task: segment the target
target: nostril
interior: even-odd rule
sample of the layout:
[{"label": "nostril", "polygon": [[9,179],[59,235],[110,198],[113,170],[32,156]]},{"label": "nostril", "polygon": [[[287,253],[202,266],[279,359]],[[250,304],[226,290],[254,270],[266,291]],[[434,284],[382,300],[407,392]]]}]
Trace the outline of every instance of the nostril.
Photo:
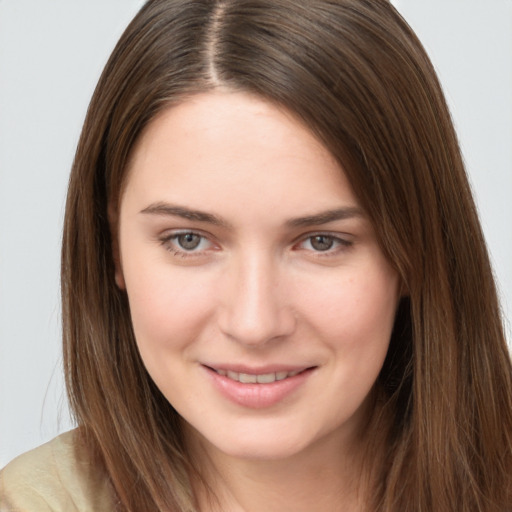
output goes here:
[{"label": "nostril", "polygon": [[257,346],[281,340],[289,336],[295,331],[296,325],[296,321],[293,313],[281,307],[277,304],[268,303],[264,305],[252,303],[246,304],[234,301],[234,303],[224,310],[219,316],[219,327],[221,332],[232,340],[245,345],[252,346]]}]

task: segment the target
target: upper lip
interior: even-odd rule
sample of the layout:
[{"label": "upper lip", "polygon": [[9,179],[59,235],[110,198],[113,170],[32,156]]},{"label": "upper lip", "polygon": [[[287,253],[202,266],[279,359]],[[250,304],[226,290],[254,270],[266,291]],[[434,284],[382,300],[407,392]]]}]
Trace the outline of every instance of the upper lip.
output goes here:
[{"label": "upper lip", "polygon": [[281,372],[300,372],[315,366],[313,365],[293,365],[273,364],[261,366],[250,366],[242,364],[231,364],[227,363],[215,364],[203,363],[204,366],[213,370],[221,370],[252,375],[260,375]]}]

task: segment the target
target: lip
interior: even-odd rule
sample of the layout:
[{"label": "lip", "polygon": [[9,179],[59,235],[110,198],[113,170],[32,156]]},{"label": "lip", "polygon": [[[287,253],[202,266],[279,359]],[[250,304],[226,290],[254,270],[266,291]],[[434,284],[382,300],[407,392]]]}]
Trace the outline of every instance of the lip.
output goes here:
[{"label": "lip", "polygon": [[[316,367],[271,365],[257,368],[240,365],[202,365],[213,386],[228,400],[240,406],[253,409],[269,408],[278,404],[293,394],[305,384],[314,371]],[[245,373],[249,375],[259,375],[282,372],[292,373],[299,372],[282,380],[278,380],[268,383],[242,383],[220,374],[216,370],[232,371],[238,373]]]},{"label": "lip", "polygon": [[252,366],[240,364],[203,364],[203,366],[212,370],[217,370],[232,371],[238,373],[244,373],[254,375],[270,373],[285,372],[291,373],[292,372],[300,372],[313,367],[310,365],[278,365],[278,364],[259,366]]}]

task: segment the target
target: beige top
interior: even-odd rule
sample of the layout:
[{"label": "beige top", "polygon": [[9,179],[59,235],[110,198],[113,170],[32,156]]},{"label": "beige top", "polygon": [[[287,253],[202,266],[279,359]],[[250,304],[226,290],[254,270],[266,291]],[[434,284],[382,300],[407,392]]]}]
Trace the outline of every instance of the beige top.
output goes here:
[{"label": "beige top", "polygon": [[0,473],[0,512],[108,512],[114,510],[113,502],[105,475],[86,462],[78,459],[75,454],[74,443],[74,431],[70,431],[41,446],[18,457],[8,464]]}]

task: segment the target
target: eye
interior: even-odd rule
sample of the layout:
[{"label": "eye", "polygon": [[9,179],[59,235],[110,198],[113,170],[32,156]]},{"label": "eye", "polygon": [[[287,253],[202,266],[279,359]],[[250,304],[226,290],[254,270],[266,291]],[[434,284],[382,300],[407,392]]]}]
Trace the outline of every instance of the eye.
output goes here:
[{"label": "eye", "polygon": [[168,250],[172,252],[176,255],[184,256],[199,254],[210,249],[213,245],[209,239],[198,233],[191,231],[183,231],[181,232],[175,232],[168,235],[161,239],[162,245]]},{"label": "eye", "polygon": [[297,248],[318,253],[336,253],[353,245],[352,242],[348,240],[332,235],[319,233],[309,236],[301,241]]},{"label": "eye", "polygon": [[187,251],[191,251],[196,249],[200,244],[203,237],[195,233],[184,233],[186,234],[175,235],[175,239],[178,245],[183,249]]},{"label": "eye", "polygon": [[326,251],[332,248],[335,242],[334,238],[330,236],[324,235],[316,235],[309,238],[309,242],[312,248],[317,251]]}]

